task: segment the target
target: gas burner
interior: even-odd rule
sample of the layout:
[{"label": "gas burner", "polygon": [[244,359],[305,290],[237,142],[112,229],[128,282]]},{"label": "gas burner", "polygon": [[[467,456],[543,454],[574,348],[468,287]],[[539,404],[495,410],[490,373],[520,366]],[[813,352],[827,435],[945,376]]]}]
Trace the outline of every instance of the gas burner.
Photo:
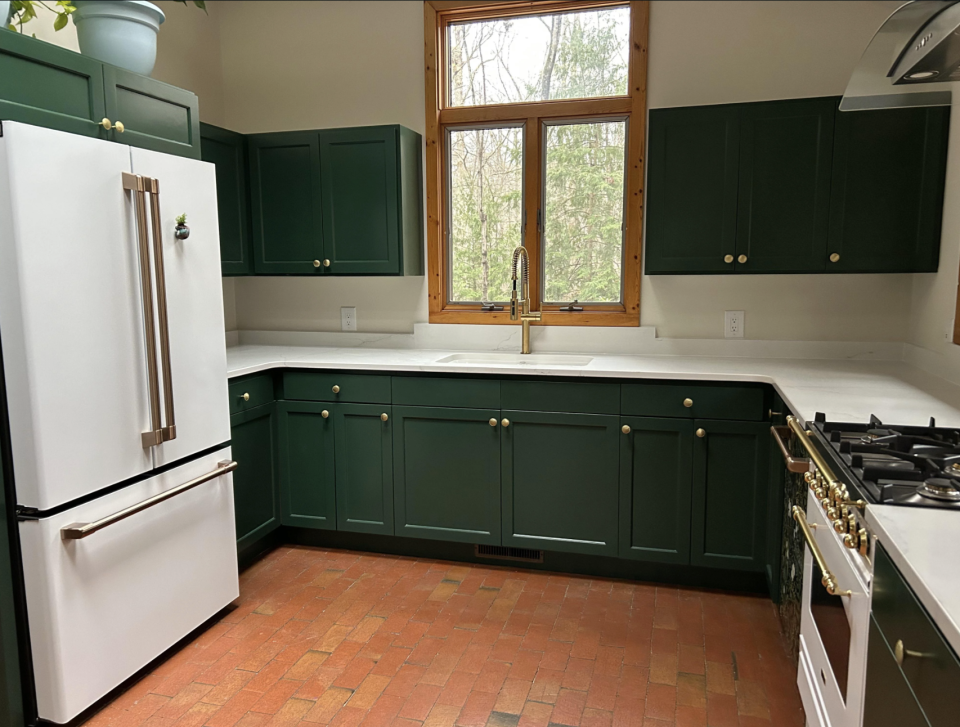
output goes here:
[{"label": "gas burner", "polygon": [[954,502],[960,501],[960,490],[958,490],[954,481],[948,478],[928,478],[917,489],[917,493],[922,496],[930,499]]}]

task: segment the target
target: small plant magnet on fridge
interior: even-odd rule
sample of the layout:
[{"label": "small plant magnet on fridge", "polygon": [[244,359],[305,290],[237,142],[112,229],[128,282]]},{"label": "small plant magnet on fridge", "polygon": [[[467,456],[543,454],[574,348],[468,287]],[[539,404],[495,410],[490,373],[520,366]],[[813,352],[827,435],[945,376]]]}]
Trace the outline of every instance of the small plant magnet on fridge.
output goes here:
[{"label": "small plant magnet on fridge", "polygon": [[179,240],[187,240],[190,234],[190,229],[186,223],[186,214],[180,214],[176,219],[175,237]]}]

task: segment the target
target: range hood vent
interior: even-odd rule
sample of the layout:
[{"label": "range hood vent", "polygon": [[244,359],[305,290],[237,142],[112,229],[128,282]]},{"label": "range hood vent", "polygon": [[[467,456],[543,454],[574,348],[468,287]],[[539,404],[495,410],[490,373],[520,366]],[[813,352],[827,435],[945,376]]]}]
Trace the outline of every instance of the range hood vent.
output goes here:
[{"label": "range hood vent", "polygon": [[841,111],[951,105],[953,82],[960,80],[960,2],[940,0],[917,0],[902,5],[885,21],[867,47],[850,80],[840,105]]}]

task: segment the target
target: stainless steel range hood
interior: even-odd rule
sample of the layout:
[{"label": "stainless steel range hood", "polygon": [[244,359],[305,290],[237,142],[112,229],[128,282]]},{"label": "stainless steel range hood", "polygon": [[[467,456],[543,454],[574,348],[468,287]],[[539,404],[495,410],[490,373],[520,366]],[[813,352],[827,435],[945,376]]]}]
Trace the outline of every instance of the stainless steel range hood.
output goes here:
[{"label": "stainless steel range hood", "polygon": [[849,82],[840,105],[841,111],[951,105],[953,81],[960,80],[960,1],[918,0],[901,5],[882,25],[864,52]]}]

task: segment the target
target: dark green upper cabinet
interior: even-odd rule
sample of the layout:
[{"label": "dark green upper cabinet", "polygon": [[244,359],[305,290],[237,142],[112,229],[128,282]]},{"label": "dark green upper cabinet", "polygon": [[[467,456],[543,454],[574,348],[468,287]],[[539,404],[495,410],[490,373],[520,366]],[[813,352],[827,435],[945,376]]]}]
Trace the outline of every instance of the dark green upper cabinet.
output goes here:
[{"label": "dark green upper cabinet", "polygon": [[620,504],[619,553],[621,557],[669,563],[686,564],[690,562],[690,542],[693,422],[689,420],[631,417],[621,417],[620,467]]},{"label": "dark green upper cabinet", "polygon": [[771,273],[820,271],[824,267],[830,197],[831,156],[833,147],[835,100],[829,98],[742,105],[740,115],[740,142],[738,214],[734,268],[739,271]]},{"label": "dark green upper cabinet", "polygon": [[151,78],[109,65],[103,64],[106,116],[113,122],[123,122],[124,132],[112,131],[115,141],[160,152],[200,159],[199,109],[197,96],[191,92],[171,86]]},{"label": "dark green upper cabinet", "polygon": [[938,267],[950,108],[933,107],[871,111],[838,112],[833,163],[833,190],[830,217],[828,272],[935,272]]},{"label": "dark green upper cabinet", "polygon": [[255,272],[259,274],[321,274],[324,255],[321,208],[319,195],[320,177],[319,139],[316,132],[305,131],[250,135],[248,139],[251,202]]},{"label": "dark green upper cabinet", "polygon": [[770,431],[768,423],[734,422],[710,420],[695,420],[694,425],[691,563],[696,565],[758,571],[765,571],[765,531],[766,491],[763,484],[767,481]]},{"label": "dark green upper cabinet", "polygon": [[501,431],[502,505],[502,545],[601,555],[616,556],[618,552],[619,416],[604,415],[513,411],[504,409],[501,416],[510,423]]},{"label": "dark green upper cabinet", "polygon": [[103,74],[103,64],[86,56],[13,32],[0,32],[0,119],[11,120],[93,137],[107,138],[109,133],[100,124],[106,113]]},{"label": "dark green upper cabinet", "polygon": [[[710,106],[706,107],[652,110],[649,114],[649,168],[646,194],[647,220],[645,268],[647,274],[666,273],[720,273],[731,271],[736,242],[738,166],[740,137],[738,110],[732,106]],[[729,254],[731,263],[724,261]]]},{"label": "dark green upper cabinet", "polygon": [[253,263],[248,202],[246,137],[241,134],[207,124],[200,123],[201,160],[215,164],[216,170],[217,200],[222,271],[223,275],[253,275]]},{"label": "dark green upper cabinet", "polygon": [[333,274],[379,275],[422,274],[422,249],[420,190],[420,136],[400,126],[383,126],[320,131],[321,194],[323,214],[325,270]]},{"label": "dark green upper cabinet", "polygon": [[394,437],[395,533],[402,536],[497,545],[501,545],[500,429],[498,409],[467,409],[409,406],[394,406]]},{"label": "dark green upper cabinet", "polygon": [[335,450],[333,420],[331,414],[332,404],[283,401],[278,403],[279,457],[281,487],[282,524],[323,529],[337,529],[334,454]]},{"label": "dark green upper cabinet", "polygon": [[337,530],[394,535],[393,498],[393,463],[390,406],[370,404],[337,404],[332,407],[334,413],[337,521]]},{"label": "dark green upper cabinet", "polygon": [[268,403],[231,416],[231,442],[233,458],[239,465],[233,476],[235,513],[238,549],[241,550],[278,528],[281,524],[278,464],[276,460],[277,444],[277,424],[276,403]]}]

